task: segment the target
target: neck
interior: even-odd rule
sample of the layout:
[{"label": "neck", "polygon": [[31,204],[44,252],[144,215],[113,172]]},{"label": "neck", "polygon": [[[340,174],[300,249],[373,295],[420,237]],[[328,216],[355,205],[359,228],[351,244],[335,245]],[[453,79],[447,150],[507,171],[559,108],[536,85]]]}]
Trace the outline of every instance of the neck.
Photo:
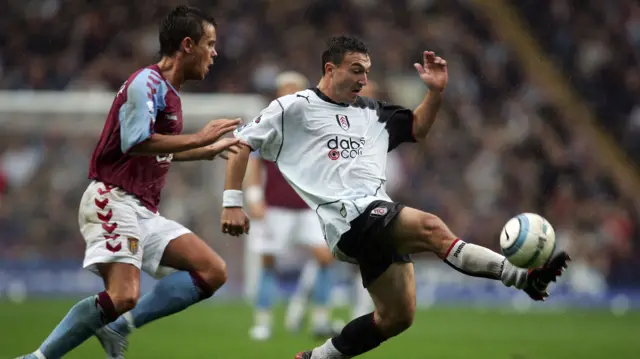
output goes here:
[{"label": "neck", "polygon": [[324,76],[323,76],[317,86],[318,89],[330,99],[335,102],[338,103],[343,103],[338,98],[334,92],[329,84],[329,80]]},{"label": "neck", "polygon": [[161,60],[157,64],[164,78],[179,92],[181,86],[184,82],[184,74],[179,69],[179,61],[174,57],[163,56]]}]

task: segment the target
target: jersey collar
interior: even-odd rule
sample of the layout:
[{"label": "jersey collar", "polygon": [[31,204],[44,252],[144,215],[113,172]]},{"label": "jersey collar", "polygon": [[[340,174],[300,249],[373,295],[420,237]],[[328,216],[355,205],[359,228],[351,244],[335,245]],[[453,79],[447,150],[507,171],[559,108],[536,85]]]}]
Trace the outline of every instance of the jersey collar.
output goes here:
[{"label": "jersey collar", "polygon": [[348,107],[351,105],[344,103],[339,103],[334,101],[327,96],[321,91],[316,87],[315,87],[311,89],[318,97],[324,101],[340,106],[344,107]]}]

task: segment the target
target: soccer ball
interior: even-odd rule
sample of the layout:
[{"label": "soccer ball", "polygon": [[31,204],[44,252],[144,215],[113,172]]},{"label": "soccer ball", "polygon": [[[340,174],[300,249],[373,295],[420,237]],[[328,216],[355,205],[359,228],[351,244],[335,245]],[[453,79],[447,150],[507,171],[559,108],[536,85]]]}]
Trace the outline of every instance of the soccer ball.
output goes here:
[{"label": "soccer ball", "polygon": [[522,213],[510,219],[503,228],[501,233],[500,240],[501,252],[512,264],[518,267],[531,269],[543,266],[554,252],[556,242],[554,229],[548,221],[540,215],[532,213]]}]

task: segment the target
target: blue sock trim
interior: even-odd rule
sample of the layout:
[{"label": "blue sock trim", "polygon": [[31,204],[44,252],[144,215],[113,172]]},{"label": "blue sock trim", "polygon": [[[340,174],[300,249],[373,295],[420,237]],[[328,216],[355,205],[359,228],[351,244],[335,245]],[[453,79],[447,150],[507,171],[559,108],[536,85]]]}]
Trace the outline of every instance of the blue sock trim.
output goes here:
[{"label": "blue sock trim", "polygon": [[268,309],[272,307],[278,293],[278,284],[276,274],[274,269],[270,268],[263,268],[260,280],[257,296],[256,307],[259,309]]},{"label": "blue sock trim", "polygon": [[314,304],[321,306],[325,306],[329,304],[330,298],[331,290],[333,283],[333,273],[330,267],[326,266],[320,266],[316,279],[314,288],[313,297]]}]

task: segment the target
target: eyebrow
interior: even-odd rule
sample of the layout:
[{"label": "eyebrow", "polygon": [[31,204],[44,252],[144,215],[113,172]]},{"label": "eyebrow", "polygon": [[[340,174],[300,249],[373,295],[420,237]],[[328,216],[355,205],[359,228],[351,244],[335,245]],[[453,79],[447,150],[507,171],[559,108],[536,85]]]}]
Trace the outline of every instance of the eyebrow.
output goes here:
[{"label": "eyebrow", "polygon": [[365,68],[362,64],[358,63],[355,63],[351,64],[352,68],[353,66],[358,67],[366,71],[369,71],[371,66],[369,66],[369,69]]}]

